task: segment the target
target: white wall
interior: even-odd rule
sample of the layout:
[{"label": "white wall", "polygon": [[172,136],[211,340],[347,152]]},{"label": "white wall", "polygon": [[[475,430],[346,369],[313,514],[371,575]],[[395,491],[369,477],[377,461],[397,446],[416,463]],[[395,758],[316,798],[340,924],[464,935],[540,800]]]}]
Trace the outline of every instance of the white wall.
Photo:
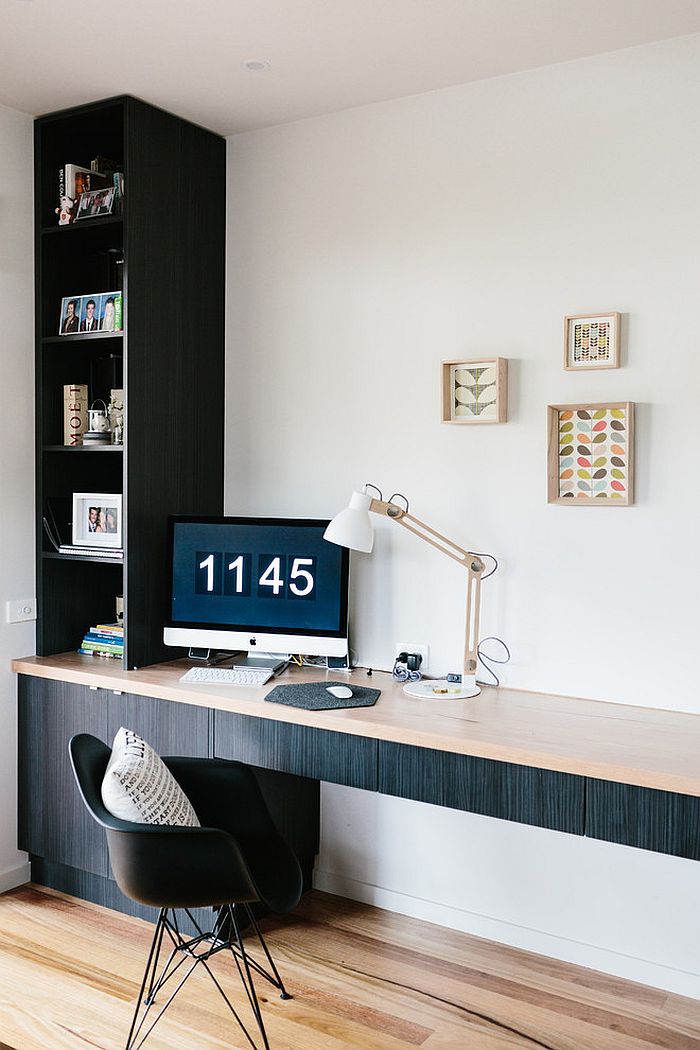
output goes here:
[{"label": "white wall", "polygon": [[[700,712],[696,670],[699,497],[695,456],[700,371],[697,321],[700,199],[700,37],[695,36],[350,111],[231,138],[229,155],[227,511],[331,516],[365,480],[409,494],[414,512],[471,549],[494,551],[502,561],[500,574],[486,584],[482,633],[505,637],[514,655],[503,681],[517,687]],[[336,787],[324,787],[319,886],[700,997],[698,866],[689,862]],[[396,639],[429,642],[435,671],[459,666],[464,595],[454,564],[381,521],[374,555],[354,558],[354,644],[361,663],[388,668]],[[637,501],[633,508],[558,507],[546,505],[546,403],[627,399],[637,402]],[[510,420],[505,426],[451,428],[439,424],[440,359],[484,355],[510,360]],[[621,370],[576,375],[562,371],[562,320],[564,313],[608,310],[625,313],[628,345]]]},{"label": "white wall", "polygon": [[3,394],[0,427],[0,720],[0,793],[2,818],[0,822],[0,892],[29,879],[26,855],[16,850],[16,679],[8,666],[11,658],[35,652],[35,623],[6,624],[5,601],[34,596],[34,514],[33,311],[33,168],[32,119],[26,115],[0,105],[0,331],[0,356]]}]

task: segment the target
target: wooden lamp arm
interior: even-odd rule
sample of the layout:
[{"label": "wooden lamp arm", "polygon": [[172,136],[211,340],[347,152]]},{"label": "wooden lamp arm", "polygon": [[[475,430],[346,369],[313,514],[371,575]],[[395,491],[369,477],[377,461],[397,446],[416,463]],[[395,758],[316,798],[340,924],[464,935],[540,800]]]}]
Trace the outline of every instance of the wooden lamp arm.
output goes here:
[{"label": "wooden lamp arm", "polygon": [[477,668],[481,595],[481,580],[486,567],[478,555],[464,549],[409,513],[397,504],[382,500],[372,499],[368,510],[392,519],[414,534],[462,565],[467,571],[467,598],[464,661],[463,673],[470,675],[476,673]]}]

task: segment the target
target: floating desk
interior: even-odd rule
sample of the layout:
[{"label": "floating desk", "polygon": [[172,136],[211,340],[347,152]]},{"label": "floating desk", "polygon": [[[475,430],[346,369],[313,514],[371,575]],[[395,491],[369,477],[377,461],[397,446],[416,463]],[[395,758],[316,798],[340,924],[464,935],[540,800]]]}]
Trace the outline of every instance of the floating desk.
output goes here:
[{"label": "floating desk", "polygon": [[[462,701],[413,699],[389,675],[355,670],[347,683],[370,684],[383,691],[375,707],[314,712],[265,702],[264,695],[279,683],[344,678],[336,672],[292,669],[260,689],[179,682],[188,664],[179,660],[129,672],[96,659],[72,654],[15,660],[12,667],[20,675],[20,847],[31,853],[35,880],[96,899],[88,876],[110,879],[105,846],[89,836],[68,765],[67,742],[72,733],[86,730],[110,742],[121,723],[141,732],[161,753],[207,755],[240,760],[256,766],[272,809],[300,855],[308,885],[318,841],[318,782],[328,781],[499,818],[700,860],[700,716],[507,689],[484,689],[479,697]],[[99,902],[112,903],[102,891]]]}]

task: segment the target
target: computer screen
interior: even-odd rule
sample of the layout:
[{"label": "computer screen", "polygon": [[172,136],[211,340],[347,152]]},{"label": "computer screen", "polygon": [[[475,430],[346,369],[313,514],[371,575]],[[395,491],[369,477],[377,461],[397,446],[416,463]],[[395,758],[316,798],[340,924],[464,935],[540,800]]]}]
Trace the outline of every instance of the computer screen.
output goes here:
[{"label": "computer screen", "polygon": [[229,517],[215,518],[173,517],[169,522],[169,547],[171,566],[171,586],[168,621],[164,635],[167,644],[255,650],[254,648],[325,655],[345,655],[347,651],[348,551],[322,539],[328,520]]}]

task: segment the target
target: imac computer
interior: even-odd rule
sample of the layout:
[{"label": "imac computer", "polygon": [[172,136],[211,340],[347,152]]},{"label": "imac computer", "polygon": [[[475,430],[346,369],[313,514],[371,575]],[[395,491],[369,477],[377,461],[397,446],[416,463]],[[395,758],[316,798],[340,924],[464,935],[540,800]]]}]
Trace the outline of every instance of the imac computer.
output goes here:
[{"label": "imac computer", "polygon": [[348,550],[322,539],[329,520],[228,517],[176,517],[169,518],[168,535],[170,570],[170,591],[164,644],[189,648],[191,655],[207,656],[206,650],[246,652],[245,665],[275,669],[292,654],[344,657],[348,655]]}]

